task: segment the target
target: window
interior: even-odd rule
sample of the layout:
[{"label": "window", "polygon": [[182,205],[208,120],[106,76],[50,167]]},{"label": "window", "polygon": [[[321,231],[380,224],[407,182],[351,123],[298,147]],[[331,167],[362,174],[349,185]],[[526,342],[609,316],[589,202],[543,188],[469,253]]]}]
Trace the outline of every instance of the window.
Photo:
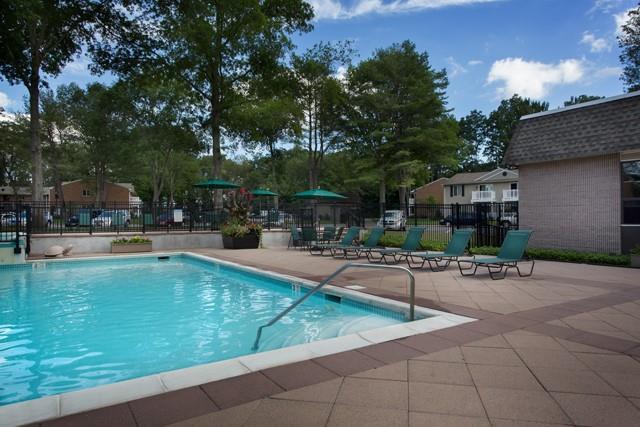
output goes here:
[{"label": "window", "polygon": [[517,190],[518,188],[518,184],[517,182],[515,183],[511,183],[510,185],[510,189],[513,190]]},{"label": "window", "polygon": [[91,191],[87,189],[83,189],[82,192],[82,196],[85,197],[90,197],[92,196]]},{"label": "window", "polygon": [[479,191],[493,191],[493,185],[491,184],[480,184],[479,187]]},{"label": "window", "polygon": [[450,197],[459,196],[464,197],[464,185],[452,185],[448,188],[450,188]]},{"label": "window", "polygon": [[622,177],[622,186],[623,224],[640,224],[640,160],[635,160],[631,161],[626,161],[621,163]]}]

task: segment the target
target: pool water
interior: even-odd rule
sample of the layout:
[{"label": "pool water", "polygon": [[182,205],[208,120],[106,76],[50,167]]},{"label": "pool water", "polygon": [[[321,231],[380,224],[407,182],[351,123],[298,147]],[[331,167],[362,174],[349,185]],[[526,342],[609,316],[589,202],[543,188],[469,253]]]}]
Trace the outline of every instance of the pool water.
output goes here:
[{"label": "pool water", "polygon": [[[41,263],[20,267],[0,269],[0,405],[36,398],[250,354],[257,329],[297,299],[305,289],[280,280],[179,254],[167,260],[149,257]],[[363,304],[352,300],[332,298],[319,292],[263,333],[260,351],[320,340],[404,322],[402,314]]]}]

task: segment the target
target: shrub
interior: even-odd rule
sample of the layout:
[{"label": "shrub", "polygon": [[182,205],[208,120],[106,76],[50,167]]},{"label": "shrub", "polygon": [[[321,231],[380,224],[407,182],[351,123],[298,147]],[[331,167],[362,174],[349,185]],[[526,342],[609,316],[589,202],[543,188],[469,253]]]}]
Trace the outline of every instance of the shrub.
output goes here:
[{"label": "shrub", "polygon": [[[384,234],[379,241],[379,246],[390,247],[401,247],[405,239],[405,236],[401,234]],[[436,241],[422,240],[420,245],[421,249],[435,251],[443,251],[446,245],[446,243]],[[364,241],[368,236],[367,232],[364,237]]]},{"label": "shrub", "polygon": [[631,248],[630,254],[633,255],[640,255],[640,245],[636,245],[632,250]]},{"label": "shrub", "polygon": [[[530,257],[536,260],[544,260],[579,263],[620,266],[625,266],[630,264],[629,256],[623,255],[613,255],[604,253],[586,252],[571,250],[544,248],[529,248],[526,252]],[[475,255],[490,255],[494,256],[498,254],[500,248],[494,247],[478,247],[476,248],[471,248],[470,252]]]},{"label": "shrub", "polygon": [[134,236],[130,238],[129,239],[125,238],[116,239],[112,241],[112,244],[118,245],[131,244],[142,244],[151,243],[151,240],[147,238],[140,236]]},{"label": "shrub", "polygon": [[262,232],[262,226],[258,224],[250,222],[242,223],[242,220],[238,218],[232,218],[222,225],[221,230],[222,235],[228,237],[242,237],[249,234],[255,234],[260,236]]}]

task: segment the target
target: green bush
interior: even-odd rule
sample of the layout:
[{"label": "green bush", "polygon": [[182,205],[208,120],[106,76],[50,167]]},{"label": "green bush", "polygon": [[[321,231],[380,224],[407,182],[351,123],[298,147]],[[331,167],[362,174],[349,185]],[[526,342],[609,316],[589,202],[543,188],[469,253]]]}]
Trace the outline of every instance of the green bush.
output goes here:
[{"label": "green bush", "polygon": [[635,246],[630,252],[631,255],[640,255],[640,245],[635,245]]},{"label": "green bush", "polygon": [[[405,236],[401,234],[385,234],[380,238],[378,245],[386,247],[401,247],[405,240]],[[420,245],[421,249],[435,251],[443,251],[447,243],[426,240],[422,240]],[[369,233],[365,233],[364,240],[367,238]]]},{"label": "green bush", "polygon": [[[623,255],[612,255],[603,253],[585,252],[572,250],[541,248],[531,248],[526,251],[527,255],[536,260],[545,260],[567,262],[605,265],[624,266],[629,265],[630,261],[629,256]],[[478,247],[476,248],[471,248],[470,252],[475,255],[490,255],[494,256],[498,254],[500,248],[494,247]]]},{"label": "green bush", "polygon": [[151,243],[150,239],[139,236],[134,236],[130,238],[129,239],[125,238],[116,239],[112,241],[112,244],[118,245],[133,244],[142,244]]}]

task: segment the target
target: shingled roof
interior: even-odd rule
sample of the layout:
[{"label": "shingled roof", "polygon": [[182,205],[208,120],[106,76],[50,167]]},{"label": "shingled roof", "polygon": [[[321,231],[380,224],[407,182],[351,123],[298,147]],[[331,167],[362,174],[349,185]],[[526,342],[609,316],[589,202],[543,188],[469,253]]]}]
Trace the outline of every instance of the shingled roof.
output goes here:
[{"label": "shingled roof", "polygon": [[640,149],[640,91],[576,105],[556,110],[533,114],[521,118],[506,153],[504,163],[511,166],[549,161],[586,157],[616,153],[627,150]]}]

